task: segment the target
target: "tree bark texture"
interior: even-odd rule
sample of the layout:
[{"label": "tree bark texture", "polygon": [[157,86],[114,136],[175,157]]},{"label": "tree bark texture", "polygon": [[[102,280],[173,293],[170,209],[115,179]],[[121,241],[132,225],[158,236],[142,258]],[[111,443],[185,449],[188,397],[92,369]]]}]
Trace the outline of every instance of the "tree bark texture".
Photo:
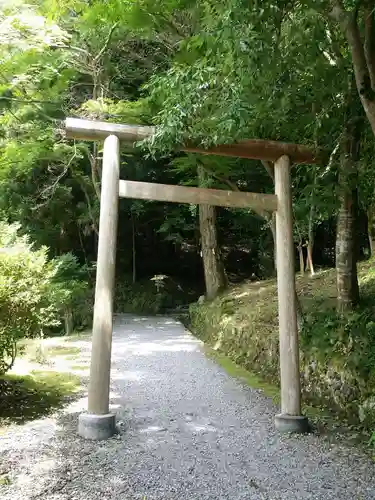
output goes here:
[{"label": "tree bark texture", "polygon": [[[211,205],[200,204],[199,207],[199,216],[201,243],[201,248],[204,271],[206,288],[206,295],[207,299],[212,300],[222,291],[227,287],[227,279],[218,242],[216,222],[216,208]],[[198,166],[199,185],[204,185],[207,181],[207,174],[202,166]]]},{"label": "tree bark texture", "polygon": [[313,240],[311,240],[309,239],[307,243],[307,263],[306,270],[309,270],[312,276],[315,274],[314,266],[313,261]]},{"label": "tree bark texture", "polygon": [[315,193],[317,182],[317,175],[316,168],[314,168],[314,177],[313,186],[311,194],[311,200],[309,216],[308,227],[307,255],[307,263],[306,270],[310,271],[312,277],[315,273],[313,261],[314,234],[315,212],[316,209],[315,204]]},{"label": "tree bark texture", "polygon": [[301,276],[304,276],[305,272],[304,274],[305,269],[304,262],[303,247],[300,243],[300,245],[298,245],[298,252],[299,256],[300,272]]},{"label": "tree bark texture", "polygon": [[359,299],[359,292],[357,274],[357,250],[356,246],[357,240],[356,222],[357,216],[357,170],[356,161],[358,157],[359,143],[359,131],[358,126],[348,125],[346,131],[346,135],[342,147],[339,176],[339,194],[340,204],[337,221],[336,252],[337,294],[337,307],[339,314],[352,309]]},{"label": "tree bark texture", "polygon": [[66,336],[72,335],[74,328],[74,324],[72,311],[70,307],[66,307],[64,313],[65,333]]},{"label": "tree bark texture", "polygon": [[357,6],[350,11],[346,10],[343,4],[342,0],[331,0],[332,8],[331,15],[339,24],[347,40],[351,53],[356,85],[364,111],[372,129],[373,134],[375,135],[375,65],[374,20],[374,9],[370,2],[366,2],[363,14],[363,22],[364,26],[363,43],[360,28],[360,22],[358,18],[359,10]]},{"label": "tree bark texture", "polygon": [[368,235],[370,251],[372,257],[374,257],[375,255],[375,225],[374,208],[372,207],[368,210],[367,214],[368,226]]}]

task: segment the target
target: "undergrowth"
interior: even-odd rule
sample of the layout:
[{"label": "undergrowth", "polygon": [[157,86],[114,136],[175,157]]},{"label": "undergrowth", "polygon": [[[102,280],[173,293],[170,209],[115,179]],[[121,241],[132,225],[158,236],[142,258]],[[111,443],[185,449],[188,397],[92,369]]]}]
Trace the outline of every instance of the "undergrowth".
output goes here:
[{"label": "undergrowth", "polygon": [[129,278],[125,277],[117,284],[115,292],[115,312],[120,313],[147,314],[154,315],[187,304],[196,298],[192,290],[178,283],[170,277],[163,275],[157,275],[150,279],[139,281],[133,284]]}]

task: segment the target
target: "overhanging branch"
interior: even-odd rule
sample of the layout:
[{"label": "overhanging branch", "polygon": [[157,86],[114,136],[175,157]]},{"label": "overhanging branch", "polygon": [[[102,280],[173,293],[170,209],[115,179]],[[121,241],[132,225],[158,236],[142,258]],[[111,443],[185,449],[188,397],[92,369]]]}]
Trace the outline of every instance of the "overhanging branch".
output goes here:
[{"label": "overhanging branch", "polygon": [[373,6],[367,6],[364,10],[365,38],[364,47],[365,56],[369,73],[371,84],[372,91],[375,90],[375,35],[374,31],[375,27],[374,18],[374,10]]},{"label": "overhanging branch", "polygon": [[111,27],[106,40],[102,48],[96,56],[95,55],[94,62],[95,62],[99,61],[108,48],[110,42],[113,34],[115,30],[119,23],[117,22]]}]

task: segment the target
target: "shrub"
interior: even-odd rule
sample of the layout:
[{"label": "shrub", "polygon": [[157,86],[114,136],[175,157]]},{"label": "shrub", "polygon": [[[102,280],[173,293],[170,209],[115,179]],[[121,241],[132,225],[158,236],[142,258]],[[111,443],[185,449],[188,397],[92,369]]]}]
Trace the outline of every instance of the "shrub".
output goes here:
[{"label": "shrub", "polygon": [[197,296],[188,289],[184,289],[171,277],[164,275],[156,275],[153,277],[133,284],[130,277],[124,276],[117,282],[116,287],[114,301],[115,299],[115,311],[118,313],[153,314],[163,313],[169,310],[177,308],[188,303]]},{"label": "shrub", "polygon": [[81,266],[75,256],[70,252],[52,260],[52,264],[55,269],[55,274],[52,280],[53,287],[55,291],[56,301],[56,307],[59,308],[61,317],[65,322],[65,333],[70,334],[74,328],[80,329],[90,326],[92,321],[93,305],[94,296],[92,288],[88,286],[87,278],[90,272],[89,266]]},{"label": "shrub", "polygon": [[150,314],[156,314],[160,312],[162,303],[162,295],[157,292],[153,283],[148,280],[132,284],[125,276],[121,281],[117,283],[115,293],[115,312],[119,313]]},{"label": "shrub", "polygon": [[56,327],[60,324],[64,308],[72,304],[83,290],[85,285],[77,276],[69,280],[66,273],[76,267],[71,256],[48,260],[48,248],[33,249],[27,236],[18,236],[17,231],[19,226],[0,223],[0,373],[4,373],[12,367],[17,353],[17,343],[21,338],[41,336],[46,328]]}]

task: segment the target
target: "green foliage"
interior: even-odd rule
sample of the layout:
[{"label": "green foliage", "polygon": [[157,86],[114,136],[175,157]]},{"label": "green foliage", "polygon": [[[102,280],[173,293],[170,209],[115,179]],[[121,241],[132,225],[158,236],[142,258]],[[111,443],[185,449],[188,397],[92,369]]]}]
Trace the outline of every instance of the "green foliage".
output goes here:
[{"label": "green foliage", "polygon": [[113,99],[105,98],[100,98],[96,100],[89,100],[83,103],[79,111],[80,116],[92,119],[109,119],[113,122],[115,122],[142,125],[146,125],[150,122],[151,118],[147,100],[143,99],[139,99],[136,101],[114,101]]},{"label": "green foliage", "polygon": [[81,272],[75,258],[69,255],[52,260],[48,259],[47,248],[33,249],[26,235],[19,237],[17,233],[18,227],[0,223],[0,373],[6,372],[12,365],[17,353],[17,344],[20,339],[42,335],[44,330],[48,328],[54,328],[60,324],[62,312],[65,308],[71,306],[82,294],[86,285],[82,280]]},{"label": "green foliage", "polygon": [[81,266],[76,258],[72,253],[68,253],[52,260],[52,265],[54,266],[55,272],[52,283],[56,294],[55,303],[57,310],[59,310],[60,318],[68,312],[72,314],[73,323],[73,327],[77,329],[82,329],[91,326],[93,306],[93,291],[86,280],[90,277],[91,270],[87,265]]},{"label": "green foliage", "polygon": [[[183,143],[188,139],[206,146],[254,136],[302,142],[325,141],[323,129],[331,128],[339,118],[341,111],[340,93],[342,89],[336,80],[333,88],[331,79],[339,71],[345,71],[345,65],[337,62],[335,34],[329,33],[325,23],[314,11],[291,5],[276,5],[265,1],[261,8],[257,3],[243,5],[243,1],[233,0],[222,2],[207,0],[201,4],[201,30],[184,40],[171,68],[164,74],[153,75],[147,87],[157,111],[155,120],[159,127],[156,137],[152,139],[151,148],[164,150]],[[316,78],[327,78],[324,86],[316,86]],[[335,109],[336,115],[331,114],[325,106],[328,101],[331,110]],[[300,46],[304,46],[309,49],[301,53]],[[293,116],[299,116],[298,121],[293,120]],[[318,39],[321,46],[314,43]]]},{"label": "green foliage", "polygon": [[122,280],[116,288],[115,295],[115,312],[120,313],[156,314],[160,312],[163,299],[162,295],[158,293],[152,282],[148,281],[133,284],[129,281]]},{"label": "green foliage", "polygon": [[143,280],[133,284],[129,278],[122,279],[116,288],[115,295],[115,312],[120,313],[157,314],[180,306],[187,303],[191,300],[191,290],[182,288],[176,281],[169,277],[164,275],[156,275],[148,280]]},{"label": "green foliage", "polygon": [[[343,98],[350,61],[343,39],[316,10],[296,2],[254,2],[205,0],[201,2],[186,0],[120,2],[116,0],[94,2],[41,0],[27,5],[21,2],[6,2],[1,14],[4,21],[0,35],[4,43],[0,61],[0,214],[8,220],[20,222],[23,230],[40,244],[49,246],[52,255],[73,252],[88,263],[95,258],[95,240],[98,229],[102,145],[66,141],[61,133],[61,119],[70,114],[94,119],[141,124],[158,124],[158,131],[150,146],[153,153],[171,151],[188,139],[207,145],[250,137],[263,137],[324,145],[332,151],[340,135],[343,112]],[[195,185],[197,163],[203,163],[210,172],[212,186],[228,189],[228,180],[243,190],[272,192],[272,183],[257,162],[189,155],[170,160],[155,161],[123,151],[121,177],[174,184]],[[189,207],[164,208],[161,204],[142,203],[142,213],[134,217],[136,238],[143,246],[151,244],[145,221],[152,220],[152,229],[167,246],[172,242],[184,249],[188,246],[199,246],[197,219]],[[305,235],[311,199],[316,203],[315,223],[327,220],[336,206],[332,184],[335,178],[320,168],[316,187],[308,168],[294,168],[295,213],[301,233]],[[257,246],[259,256],[266,256],[260,267],[267,273],[271,263],[272,245],[268,226],[249,212],[221,211],[223,244],[229,247]],[[133,201],[121,203],[120,220],[124,220],[124,232],[128,238],[135,212]],[[373,198],[367,159],[362,178],[364,200]],[[129,263],[133,257],[127,254],[122,261]]]},{"label": "green foliage", "polygon": [[314,350],[323,362],[328,358],[337,356],[346,358],[345,364],[349,369],[360,373],[362,378],[367,379],[371,377],[375,364],[375,324],[373,320],[373,310],[367,306],[361,304],[360,308],[347,317],[342,317],[338,316],[332,311],[324,310],[316,312],[310,316],[308,321],[301,336],[301,346]]},{"label": "green foliage", "polygon": [[23,352],[19,360],[19,366],[22,374],[18,374],[16,369],[11,373],[0,376],[0,432],[3,425],[16,424],[21,424],[28,421],[45,416],[78,396],[82,390],[82,376],[88,375],[89,357],[82,349],[82,342],[90,343],[91,337],[81,336],[64,336],[45,339],[25,339],[21,341]]},{"label": "green foliage", "polygon": [[274,385],[267,383],[258,375],[247,370],[235,363],[228,357],[218,351],[206,346],[205,351],[206,355],[214,360],[229,374],[243,383],[254,389],[260,389],[269,397],[273,399],[275,403],[279,402],[280,396],[278,388]]}]

